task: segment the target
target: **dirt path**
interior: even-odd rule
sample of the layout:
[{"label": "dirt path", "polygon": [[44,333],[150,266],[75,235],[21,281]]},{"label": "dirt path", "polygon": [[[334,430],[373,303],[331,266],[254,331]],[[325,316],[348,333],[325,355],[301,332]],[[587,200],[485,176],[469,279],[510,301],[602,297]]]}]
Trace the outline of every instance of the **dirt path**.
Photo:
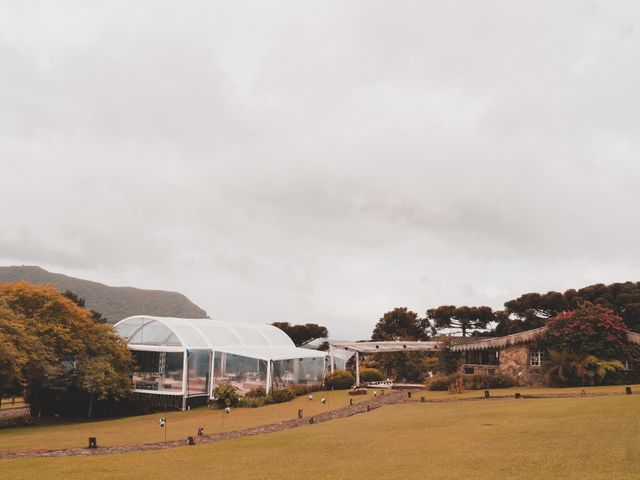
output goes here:
[{"label": "dirt path", "polygon": [[[496,396],[485,398],[484,396],[461,398],[429,399],[416,397],[415,392],[411,392],[413,397],[409,398],[409,390],[390,392],[351,406],[341,408],[316,415],[310,418],[294,419],[282,422],[218,434],[213,434],[195,437],[196,444],[204,444],[250,436],[254,436],[286,430],[299,427],[313,423],[319,423],[360,414],[388,405],[404,403],[447,403],[454,402],[504,400],[521,401],[521,399],[544,398],[561,398],[596,397],[618,395],[624,395],[624,392],[580,394],[545,394],[529,395],[523,394],[519,400],[512,396]],[[0,460],[22,458],[102,455],[155,450],[187,446],[187,439],[169,441],[126,446],[100,447],[96,449],[81,448],[69,449],[14,452],[0,452]]]}]

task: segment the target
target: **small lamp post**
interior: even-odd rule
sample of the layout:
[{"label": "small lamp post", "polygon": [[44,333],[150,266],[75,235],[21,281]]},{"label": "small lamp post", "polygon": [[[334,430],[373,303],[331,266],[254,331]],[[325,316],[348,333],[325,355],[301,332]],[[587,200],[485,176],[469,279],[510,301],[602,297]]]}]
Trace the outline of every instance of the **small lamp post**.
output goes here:
[{"label": "small lamp post", "polygon": [[165,448],[167,445],[167,434],[166,417],[161,417],[159,420],[159,425],[164,431],[164,438]]},{"label": "small lamp post", "polygon": [[223,411],[222,413],[221,422],[221,428],[220,432],[221,434],[223,433],[224,421],[225,416],[230,414],[230,410],[231,411],[230,407],[226,407]]}]

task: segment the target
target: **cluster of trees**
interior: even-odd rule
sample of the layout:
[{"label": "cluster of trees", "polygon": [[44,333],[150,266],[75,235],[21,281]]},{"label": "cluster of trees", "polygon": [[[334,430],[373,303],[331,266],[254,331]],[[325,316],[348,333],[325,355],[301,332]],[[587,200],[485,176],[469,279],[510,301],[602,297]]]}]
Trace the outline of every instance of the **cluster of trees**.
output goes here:
[{"label": "cluster of trees", "polygon": [[582,304],[586,302],[605,307],[621,318],[628,328],[633,331],[640,331],[640,281],[608,284],[595,284],[579,289],[569,289],[564,292],[550,291],[546,293],[527,293],[504,303],[504,310],[495,310],[487,306],[463,306],[445,305],[427,310],[425,318],[434,330],[459,330],[464,337],[470,334],[485,336],[503,336],[544,326],[547,320],[565,311],[575,310]]},{"label": "cluster of trees", "polygon": [[129,395],[131,388],[129,374],[133,365],[132,358],[126,344],[115,332],[112,326],[101,322],[101,316],[82,307],[82,299],[68,293],[64,296],[50,286],[38,286],[24,282],[0,284],[0,394],[24,391],[33,414],[40,415],[67,414],[76,415],[81,406],[88,409],[88,416],[92,416],[95,401],[124,398]]},{"label": "cluster of trees", "polygon": [[[462,336],[503,336],[544,326],[551,319],[563,318],[564,312],[578,312],[585,305],[606,309],[629,330],[640,331],[640,281],[608,284],[595,284],[577,290],[571,289],[562,292],[550,291],[546,293],[527,293],[506,302],[500,311],[487,306],[466,306],[444,305],[429,309],[423,317],[405,308],[397,308],[384,314],[375,326],[371,337],[372,341],[397,340],[426,340],[441,333],[460,332]],[[368,364],[398,378],[420,382],[426,370],[434,367],[432,358],[427,355],[418,353],[400,353],[373,356]],[[619,357],[590,355],[605,361],[615,360]],[[446,359],[444,363],[451,366],[455,359]],[[586,361],[584,356],[579,360]]]}]

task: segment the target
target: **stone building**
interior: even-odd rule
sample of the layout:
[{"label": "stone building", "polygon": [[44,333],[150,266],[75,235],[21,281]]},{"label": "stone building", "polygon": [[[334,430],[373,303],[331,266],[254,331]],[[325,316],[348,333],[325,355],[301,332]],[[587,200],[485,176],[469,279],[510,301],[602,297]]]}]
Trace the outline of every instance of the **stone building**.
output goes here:
[{"label": "stone building", "polygon": [[[532,340],[544,333],[547,327],[541,327],[536,329],[501,337],[489,338],[481,338],[475,341],[453,344],[451,350],[462,353],[462,362],[460,366],[460,373],[467,375],[480,374],[492,374],[499,373],[511,376],[519,385],[543,386],[545,382],[541,367],[545,360],[545,352],[533,348]],[[640,344],[640,334],[630,332],[627,339],[631,343]]]}]

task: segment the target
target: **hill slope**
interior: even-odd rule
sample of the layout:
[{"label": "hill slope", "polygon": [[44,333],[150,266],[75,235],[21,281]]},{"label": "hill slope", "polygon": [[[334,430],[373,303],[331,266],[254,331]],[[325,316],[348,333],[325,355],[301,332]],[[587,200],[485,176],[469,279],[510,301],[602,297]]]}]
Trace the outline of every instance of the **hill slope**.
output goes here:
[{"label": "hill slope", "polygon": [[141,314],[187,318],[205,318],[207,315],[205,311],[193,303],[182,293],[157,290],[147,290],[130,287],[114,287],[96,282],[80,279],[56,273],[49,272],[38,266],[9,266],[0,268],[0,283],[24,280],[36,284],[50,284],[54,286],[60,291],[70,290],[86,300],[86,306],[103,314],[111,324],[132,315]]}]

